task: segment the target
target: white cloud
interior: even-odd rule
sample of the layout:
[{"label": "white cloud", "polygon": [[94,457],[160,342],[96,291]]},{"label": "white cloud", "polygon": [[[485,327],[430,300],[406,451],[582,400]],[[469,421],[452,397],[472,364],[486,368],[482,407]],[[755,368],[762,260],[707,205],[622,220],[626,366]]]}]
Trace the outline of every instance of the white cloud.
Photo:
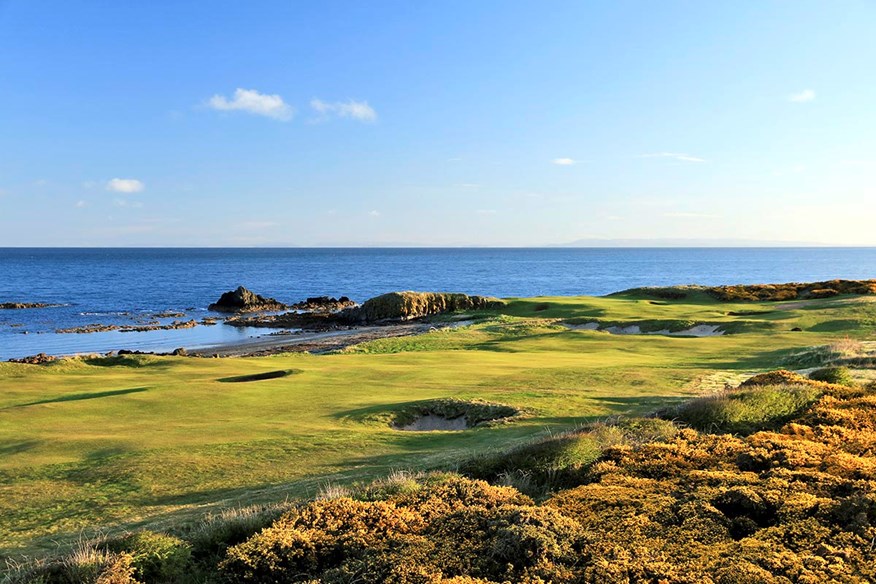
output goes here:
[{"label": "white cloud", "polygon": [[220,111],[242,111],[256,115],[264,116],[283,121],[291,120],[296,110],[284,102],[281,96],[277,94],[263,94],[257,91],[237,88],[231,100],[221,95],[214,95],[206,104],[213,109]]},{"label": "white cloud", "polygon": [[80,200],[75,203],[75,207],[78,208],[84,208],[87,204],[87,202],[83,200]]},{"label": "white cloud", "polygon": [[476,183],[458,183],[457,187],[465,189],[478,189],[482,186],[481,185]]},{"label": "white cloud", "polygon": [[642,158],[668,158],[684,162],[694,162],[698,163],[705,162],[703,158],[682,153],[661,152],[657,153],[646,154],[639,156]]},{"label": "white cloud", "polygon": [[377,119],[377,112],[365,101],[358,101],[351,99],[345,102],[337,102],[331,103],[315,98],[310,101],[311,108],[319,114],[323,118],[334,116],[345,118],[349,118],[364,122],[375,122]]},{"label": "white cloud", "polygon": [[552,161],[553,164],[563,166],[568,166],[575,165],[576,161],[571,158],[557,158]]},{"label": "white cloud", "polygon": [[381,213],[380,212],[376,210],[373,210],[369,212],[368,215],[372,217],[380,217]]},{"label": "white cloud", "polygon": [[799,103],[803,103],[812,101],[816,98],[816,94],[814,90],[810,89],[806,89],[800,92],[790,95],[788,99],[792,102]]},{"label": "white cloud", "polygon": [[145,191],[145,185],[142,181],[135,179],[128,179],[114,178],[106,183],[106,190],[114,192],[129,194],[134,193]]}]

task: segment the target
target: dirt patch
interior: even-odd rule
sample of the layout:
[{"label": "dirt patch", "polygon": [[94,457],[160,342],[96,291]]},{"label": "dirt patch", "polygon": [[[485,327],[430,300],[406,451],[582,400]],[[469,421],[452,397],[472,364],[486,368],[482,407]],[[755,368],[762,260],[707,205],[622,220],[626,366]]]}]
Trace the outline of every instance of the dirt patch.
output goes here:
[{"label": "dirt patch", "polygon": [[505,422],[524,413],[519,409],[508,405],[477,400],[438,399],[411,404],[397,413],[391,425],[394,429],[402,431],[458,431]]},{"label": "dirt patch", "polygon": [[218,382],[227,383],[232,383],[251,382],[281,378],[301,372],[299,370],[292,369],[288,370],[280,370],[261,373],[229,377],[217,379]]}]

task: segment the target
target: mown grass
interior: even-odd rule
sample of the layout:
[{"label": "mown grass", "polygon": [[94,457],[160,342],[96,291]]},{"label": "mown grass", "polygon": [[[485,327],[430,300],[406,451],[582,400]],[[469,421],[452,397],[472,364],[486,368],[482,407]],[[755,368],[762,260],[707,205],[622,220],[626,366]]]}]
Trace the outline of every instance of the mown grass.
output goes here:
[{"label": "mown grass", "polygon": [[[479,454],[505,449],[613,416],[642,414],[683,401],[701,391],[695,381],[716,372],[739,372],[769,368],[810,346],[831,344],[843,338],[864,339],[870,332],[864,325],[850,325],[839,334],[815,330],[826,322],[868,323],[876,316],[876,303],[844,298],[811,301],[795,306],[720,303],[706,297],[657,301],[623,294],[608,298],[555,298],[513,299],[503,308],[483,314],[490,317],[469,326],[368,343],[339,354],[317,356],[297,354],[247,359],[205,359],[140,356],[67,360],[41,366],[0,363],[0,554],[39,554],[76,540],[84,530],[105,529],[111,533],[141,527],[178,529],[198,522],[204,514],[246,504],[270,504],[290,497],[313,496],[328,482],[343,485],[387,474],[394,469],[450,467]],[[391,414],[421,400],[451,399],[497,402],[532,413],[511,423],[459,432],[398,432],[390,427]],[[558,321],[582,316],[622,322],[643,320],[770,324],[740,334],[709,338],[675,338],[660,336],[618,336],[558,326]],[[257,382],[225,383],[221,380],[243,378]],[[279,371],[296,371],[294,375],[273,377]]]}]

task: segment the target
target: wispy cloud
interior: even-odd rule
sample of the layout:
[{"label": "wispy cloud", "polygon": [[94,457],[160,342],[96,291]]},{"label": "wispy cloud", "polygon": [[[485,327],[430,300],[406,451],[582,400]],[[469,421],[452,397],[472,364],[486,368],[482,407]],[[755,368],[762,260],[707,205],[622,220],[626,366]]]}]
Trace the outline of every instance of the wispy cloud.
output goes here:
[{"label": "wispy cloud", "polygon": [[480,215],[494,215],[498,212],[494,209],[479,209],[475,212]]},{"label": "wispy cloud", "polygon": [[375,110],[369,105],[367,101],[357,101],[352,99],[332,103],[323,101],[317,98],[313,98],[310,103],[312,109],[319,114],[322,119],[333,117],[348,118],[363,122],[375,122],[378,116]]},{"label": "wispy cloud", "polygon": [[660,152],[658,153],[653,153],[640,155],[640,158],[666,158],[684,162],[702,163],[706,160],[700,157],[682,153],[666,152]]},{"label": "wispy cloud", "polygon": [[268,229],[279,226],[278,222],[271,221],[262,221],[254,220],[252,221],[247,221],[237,224],[236,228],[243,230],[255,230]]},{"label": "wispy cloud", "polygon": [[375,210],[371,210],[368,214],[371,218],[372,217],[376,218],[381,216],[381,214],[379,211]]},{"label": "wispy cloud", "polygon": [[552,164],[563,166],[569,166],[574,165],[578,162],[571,158],[564,157],[562,158],[557,158],[552,160]]},{"label": "wispy cloud", "polygon": [[106,183],[106,190],[114,192],[128,194],[142,192],[145,188],[145,184],[141,181],[137,179],[129,179],[113,178]]},{"label": "wispy cloud", "polygon": [[712,219],[721,217],[719,215],[697,212],[667,212],[663,213],[663,217],[672,218],[695,219]]},{"label": "wispy cloud", "polygon": [[282,121],[287,121],[291,119],[295,112],[294,108],[285,103],[281,96],[277,94],[263,94],[256,90],[238,88],[235,92],[233,98],[229,99],[221,95],[215,95],[206,103],[210,108],[220,111],[241,111],[256,115],[264,116]]},{"label": "wispy cloud", "polygon": [[84,200],[79,200],[75,203],[75,207],[78,208],[83,208],[87,206],[87,202]]},{"label": "wispy cloud", "polygon": [[800,92],[790,95],[788,99],[792,102],[799,103],[810,102],[816,99],[816,94],[814,90],[810,89],[806,89]]},{"label": "wispy cloud", "polygon": [[460,183],[456,185],[458,188],[469,189],[478,189],[482,186],[481,185],[476,183]]},{"label": "wispy cloud", "polygon": [[129,201],[128,199],[118,198],[113,199],[113,205],[117,207],[123,207],[134,208],[138,209],[143,207],[143,203],[139,201]]}]

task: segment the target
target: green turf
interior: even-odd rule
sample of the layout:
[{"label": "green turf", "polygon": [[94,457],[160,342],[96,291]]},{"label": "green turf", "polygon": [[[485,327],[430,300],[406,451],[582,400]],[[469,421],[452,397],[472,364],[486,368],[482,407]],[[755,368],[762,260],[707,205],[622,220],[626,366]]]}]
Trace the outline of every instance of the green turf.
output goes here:
[{"label": "green turf", "polygon": [[[445,465],[494,448],[502,448],[607,416],[646,412],[676,403],[709,388],[709,376],[732,376],[783,364],[804,348],[846,338],[868,338],[876,321],[876,304],[867,298],[839,298],[801,302],[728,304],[694,293],[686,300],[657,300],[634,296],[516,299],[473,324],[416,336],[379,340],[328,356],[298,354],[242,359],[128,356],[111,359],[67,360],[44,366],[0,363],[0,554],[37,553],[78,537],[83,530],[141,525],[163,528],[222,506],[313,495],[321,485],[367,479],[393,469]],[[420,433],[394,431],[386,421],[413,402],[437,398],[480,399],[524,408],[529,414],[511,423],[459,432]],[[560,323],[567,320],[641,324],[644,330],[677,329],[700,323],[719,324],[739,334],[707,338],[625,335],[570,329]]]}]

